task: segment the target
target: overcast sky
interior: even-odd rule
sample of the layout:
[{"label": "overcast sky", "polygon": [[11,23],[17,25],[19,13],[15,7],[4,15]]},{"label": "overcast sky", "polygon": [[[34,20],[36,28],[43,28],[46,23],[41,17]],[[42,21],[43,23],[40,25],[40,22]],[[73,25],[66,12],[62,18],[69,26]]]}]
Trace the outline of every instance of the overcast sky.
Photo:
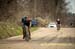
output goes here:
[{"label": "overcast sky", "polygon": [[69,12],[75,13],[75,0],[66,0],[67,2],[71,2],[70,3],[67,7],[69,8]]}]

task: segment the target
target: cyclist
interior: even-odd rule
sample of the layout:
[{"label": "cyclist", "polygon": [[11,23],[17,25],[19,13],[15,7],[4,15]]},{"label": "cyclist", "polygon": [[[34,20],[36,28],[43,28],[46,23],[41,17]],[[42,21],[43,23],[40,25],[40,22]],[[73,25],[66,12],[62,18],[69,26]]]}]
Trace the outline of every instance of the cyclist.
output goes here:
[{"label": "cyclist", "polygon": [[60,19],[59,18],[56,20],[57,24],[57,30],[60,30]]},{"label": "cyclist", "polygon": [[29,39],[31,39],[30,26],[31,28],[31,21],[30,17],[26,17],[26,16],[22,18],[22,24],[23,28],[22,26],[23,30],[23,40],[26,36],[26,32],[24,32],[25,30],[25,25],[27,27],[26,30],[28,29],[29,35]]}]

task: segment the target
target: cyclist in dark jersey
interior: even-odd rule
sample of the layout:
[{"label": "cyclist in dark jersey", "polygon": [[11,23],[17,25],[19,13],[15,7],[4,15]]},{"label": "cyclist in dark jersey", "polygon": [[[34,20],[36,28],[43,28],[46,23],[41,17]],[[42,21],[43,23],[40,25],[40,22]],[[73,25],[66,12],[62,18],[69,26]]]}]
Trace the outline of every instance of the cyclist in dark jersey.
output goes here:
[{"label": "cyclist in dark jersey", "polygon": [[30,27],[31,27],[31,19],[28,17],[23,17],[22,20],[22,24],[23,28],[22,26],[23,30],[23,40],[25,38],[26,34],[24,31],[25,31],[24,26],[27,26],[28,27],[29,37],[31,39]]},{"label": "cyclist in dark jersey", "polygon": [[57,30],[60,30],[60,19],[59,18],[56,20],[57,24]]}]

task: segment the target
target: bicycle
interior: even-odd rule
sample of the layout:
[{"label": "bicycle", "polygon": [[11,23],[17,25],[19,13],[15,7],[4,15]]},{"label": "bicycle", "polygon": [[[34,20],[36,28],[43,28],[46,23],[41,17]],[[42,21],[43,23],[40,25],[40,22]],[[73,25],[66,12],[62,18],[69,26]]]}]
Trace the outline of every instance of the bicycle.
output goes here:
[{"label": "bicycle", "polygon": [[57,31],[61,30],[60,29],[60,24],[57,24]]},{"label": "bicycle", "polygon": [[29,41],[30,39],[30,37],[29,33],[28,28],[27,26],[24,26],[24,34],[23,34],[25,41]]}]

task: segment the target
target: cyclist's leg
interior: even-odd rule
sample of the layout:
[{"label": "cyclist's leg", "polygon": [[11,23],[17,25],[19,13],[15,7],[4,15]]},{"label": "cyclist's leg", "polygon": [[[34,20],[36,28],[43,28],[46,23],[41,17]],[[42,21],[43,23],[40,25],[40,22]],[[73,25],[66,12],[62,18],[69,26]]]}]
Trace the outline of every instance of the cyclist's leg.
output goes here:
[{"label": "cyclist's leg", "polygon": [[30,27],[28,27],[29,37],[31,39]]},{"label": "cyclist's leg", "polygon": [[23,40],[25,36],[24,31],[24,26],[22,27],[23,31]]},{"label": "cyclist's leg", "polygon": [[60,24],[57,24],[57,30],[60,30]]},{"label": "cyclist's leg", "polygon": [[26,30],[25,31],[26,34],[25,39],[27,41],[29,41],[30,38],[28,37],[30,36],[29,33],[28,26],[25,26]]},{"label": "cyclist's leg", "polygon": [[60,23],[59,25],[59,31],[60,29]]},{"label": "cyclist's leg", "polygon": [[29,26],[26,26],[26,32],[27,34],[29,39],[31,39],[30,29]]},{"label": "cyclist's leg", "polygon": [[26,33],[27,28],[26,30],[26,25],[24,25],[23,32],[23,40],[26,36],[27,31]]}]

